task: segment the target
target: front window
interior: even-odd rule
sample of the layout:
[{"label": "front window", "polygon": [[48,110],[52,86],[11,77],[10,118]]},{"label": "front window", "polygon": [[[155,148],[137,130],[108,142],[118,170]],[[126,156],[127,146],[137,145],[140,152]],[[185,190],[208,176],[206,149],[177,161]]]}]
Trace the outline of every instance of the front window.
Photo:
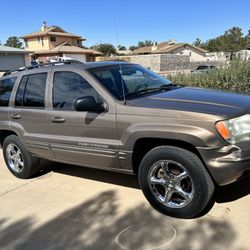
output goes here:
[{"label": "front window", "polygon": [[121,100],[126,96],[130,96],[134,93],[140,92],[142,90],[150,90],[159,89],[160,87],[169,85],[171,82],[165,78],[157,74],[138,65],[120,64],[116,64],[118,65],[108,66],[99,68],[94,68],[88,69],[95,77],[109,92],[119,100]]},{"label": "front window", "polygon": [[77,99],[87,96],[91,96],[95,98],[98,103],[100,101],[99,96],[97,92],[95,90],[83,77],[78,74],[74,72],[66,72],[60,71],[62,72],[55,72],[54,74],[53,85],[53,107],[54,109],[63,110],[74,110],[74,104]]}]

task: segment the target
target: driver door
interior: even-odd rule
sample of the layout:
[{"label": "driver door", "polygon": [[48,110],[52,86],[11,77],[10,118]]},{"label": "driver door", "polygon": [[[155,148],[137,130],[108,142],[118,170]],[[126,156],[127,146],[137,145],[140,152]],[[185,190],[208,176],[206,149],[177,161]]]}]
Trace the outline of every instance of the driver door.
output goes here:
[{"label": "driver door", "polygon": [[91,79],[80,70],[75,69],[71,71],[62,71],[54,70],[53,79],[51,85],[51,104],[52,108],[49,112],[49,121],[51,137],[51,147],[56,160],[59,161],[92,167],[111,168],[119,168],[117,153],[118,144],[116,127],[115,110],[115,106],[112,102],[106,103],[109,107],[108,111],[100,113],[90,112],[77,112],[74,107],[74,104],[77,99],[87,96],[91,96],[95,98],[96,102],[107,102],[96,90],[90,83]]}]

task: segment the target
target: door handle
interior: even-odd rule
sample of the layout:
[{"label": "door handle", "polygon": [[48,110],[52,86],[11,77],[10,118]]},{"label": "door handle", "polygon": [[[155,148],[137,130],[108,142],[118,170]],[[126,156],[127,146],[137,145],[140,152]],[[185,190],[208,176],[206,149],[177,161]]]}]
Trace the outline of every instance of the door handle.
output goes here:
[{"label": "door handle", "polygon": [[65,122],[65,118],[63,117],[58,116],[51,118],[51,122],[56,123],[64,123]]},{"label": "door handle", "polygon": [[11,114],[11,118],[14,119],[20,119],[21,117],[21,115],[19,114]]}]

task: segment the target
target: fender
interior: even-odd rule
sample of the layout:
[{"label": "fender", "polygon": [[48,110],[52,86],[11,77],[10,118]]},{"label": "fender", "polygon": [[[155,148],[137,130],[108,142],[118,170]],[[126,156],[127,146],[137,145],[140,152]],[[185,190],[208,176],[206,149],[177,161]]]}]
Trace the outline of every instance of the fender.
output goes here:
[{"label": "fender", "polygon": [[130,151],[133,147],[135,143],[138,139],[145,138],[152,138],[169,139],[183,141],[193,145],[196,147],[221,146],[223,142],[218,136],[215,136],[213,131],[203,128],[195,126],[176,124],[143,123],[139,124],[134,124],[128,127],[122,135],[120,139],[120,145],[122,149]]}]

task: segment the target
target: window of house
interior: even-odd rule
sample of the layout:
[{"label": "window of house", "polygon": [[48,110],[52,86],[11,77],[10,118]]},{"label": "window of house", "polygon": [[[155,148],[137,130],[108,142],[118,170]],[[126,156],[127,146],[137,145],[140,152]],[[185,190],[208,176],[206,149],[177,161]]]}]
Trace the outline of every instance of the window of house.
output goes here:
[{"label": "window of house", "polygon": [[56,37],[52,37],[54,36],[50,37],[50,41],[52,42],[56,42]]},{"label": "window of house", "polygon": [[9,101],[13,87],[17,78],[15,77],[11,77],[13,78],[8,78],[0,81],[0,106],[7,106],[9,105]]},{"label": "window of house", "polygon": [[96,91],[83,77],[76,73],[72,72],[55,72],[54,76],[53,85],[53,106],[55,109],[70,110],[74,110],[74,104],[76,100],[82,97],[89,96],[93,96],[96,100],[98,103],[100,100]]},{"label": "window of house", "polygon": [[44,41],[43,37],[38,37],[37,40],[38,38],[38,43],[40,43],[43,47],[44,45]]},{"label": "window of house", "polygon": [[45,106],[45,89],[46,85],[47,73],[41,73],[39,74],[35,74],[27,76],[24,76],[21,81],[18,89],[15,102],[15,106],[33,107],[36,108],[44,108]]}]

